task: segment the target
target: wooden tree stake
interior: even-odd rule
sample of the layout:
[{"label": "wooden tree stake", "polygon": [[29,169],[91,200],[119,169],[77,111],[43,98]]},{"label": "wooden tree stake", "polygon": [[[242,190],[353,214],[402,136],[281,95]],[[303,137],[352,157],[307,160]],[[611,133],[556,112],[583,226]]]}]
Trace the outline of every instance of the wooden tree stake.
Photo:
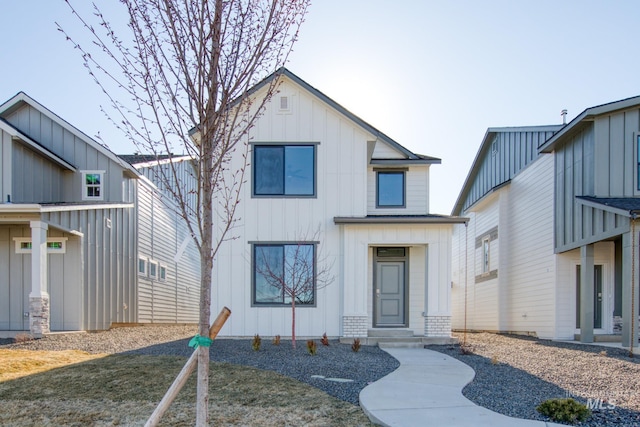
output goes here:
[{"label": "wooden tree stake", "polygon": [[[195,368],[197,364],[197,356],[198,352],[197,349],[192,354],[156,408],[146,423],[144,427],[154,427],[158,425],[161,418],[173,402]],[[217,335],[224,324],[231,314],[230,308],[224,307],[219,314],[209,329],[209,338],[213,340]]]}]

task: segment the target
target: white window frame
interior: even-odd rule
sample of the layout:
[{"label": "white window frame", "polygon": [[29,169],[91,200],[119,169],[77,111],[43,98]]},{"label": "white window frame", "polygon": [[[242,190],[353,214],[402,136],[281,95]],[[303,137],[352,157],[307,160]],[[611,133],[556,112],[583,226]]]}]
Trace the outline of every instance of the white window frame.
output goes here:
[{"label": "white window frame", "polygon": [[482,239],[482,275],[486,275],[490,273],[490,245],[491,241],[489,236],[487,236]]},{"label": "white window frame", "polygon": [[[152,279],[158,279],[159,275],[159,264],[157,261],[153,260],[149,260],[148,263],[148,277]],[[155,267],[155,272],[152,271],[152,267]]]},{"label": "white window frame", "polygon": [[[148,259],[144,257],[138,257],[137,272],[138,275],[146,277],[148,273]],[[141,262],[145,263],[144,264],[144,271],[140,271]]]},{"label": "white window frame", "polygon": [[167,269],[165,265],[159,264],[159,268],[158,273],[159,271],[158,278],[159,280],[164,282],[165,280],[166,282],[166,275]]},{"label": "white window frame", "polygon": [[[66,237],[47,237],[47,254],[62,254],[66,253],[66,241],[69,239]],[[28,243],[32,243],[32,239],[28,237],[22,238],[17,238],[17,237],[13,239],[15,243],[15,254],[32,254],[32,247],[23,247],[23,244]],[[60,248],[55,248],[51,247],[51,243],[60,243]]]},{"label": "white window frame", "polygon": [[[98,201],[104,200],[104,195],[105,187],[104,183],[105,175],[105,170],[85,170],[81,172],[82,180],[81,184],[82,190],[82,200],[89,201],[93,200]],[[87,191],[89,186],[86,182],[87,175],[92,175],[94,174],[100,175],[100,183],[97,187],[99,188],[99,196],[88,196]]]}]

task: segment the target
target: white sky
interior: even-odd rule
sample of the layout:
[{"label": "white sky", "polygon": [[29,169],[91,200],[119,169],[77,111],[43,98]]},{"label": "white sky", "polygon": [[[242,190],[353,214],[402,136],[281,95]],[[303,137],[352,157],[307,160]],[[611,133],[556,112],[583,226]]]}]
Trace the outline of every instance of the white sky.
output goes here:
[{"label": "white sky", "polygon": [[[640,94],[640,0],[548,0],[522,1],[510,0],[314,0],[287,68],[358,116],[414,152],[442,158],[442,164],[431,167],[431,212],[449,214],[488,127],[556,124],[561,123],[560,110],[567,108],[570,120],[586,108]],[[3,1],[0,31],[0,103],[22,90],[90,136],[101,135],[115,153],[131,153],[135,148],[106,121],[99,107],[107,102],[82,66],[79,56],[56,28],[55,21],[77,34],[83,34],[62,0]],[[79,5],[87,0],[75,0]]]}]

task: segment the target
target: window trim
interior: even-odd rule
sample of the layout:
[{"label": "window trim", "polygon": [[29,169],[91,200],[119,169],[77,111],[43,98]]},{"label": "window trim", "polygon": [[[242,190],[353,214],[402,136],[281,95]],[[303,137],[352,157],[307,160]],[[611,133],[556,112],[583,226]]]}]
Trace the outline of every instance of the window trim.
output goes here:
[{"label": "window trim", "polygon": [[[309,304],[300,303],[296,303],[296,308],[312,308],[317,307],[317,297],[318,293],[317,284],[317,247],[320,242],[314,241],[302,241],[298,242],[294,241],[259,241],[255,242],[248,242],[251,246],[251,273],[251,307],[276,307],[289,308],[291,307],[291,303],[256,302],[256,248],[263,246],[278,247],[292,246],[305,245],[312,246],[313,250],[313,270],[314,274],[313,281],[313,303]],[[283,302],[285,297],[283,296]]]},{"label": "window trim", "polygon": [[[82,196],[82,200],[87,201],[100,201],[104,200],[104,193],[105,189],[104,180],[106,174],[106,170],[82,170],[81,173],[81,178]],[[86,176],[93,174],[100,175],[100,184],[98,185],[100,196],[96,197],[88,196],[87,194],[87,190],[89,186],[86,182]]]},{"label": "window trim", "polygon": [[[139,256],[138,259],[137,270],[137,274],[140,276],[147,277],[148,273],[148,258]],[[144,271],[140,271],[141,262],[145,263],[144,264]]]},{"label": "window trim", "polygon": [[[159,276],[159,262],[154,260],[149,260],[148,263],[148,277],[151,279],[157,280]],[[155,273],[152,272],[152,267],[155,266]]]},{"label": "window trim", "polygon": [[[318,166],[318,150],[319,142],[275,142],[251,141],[250,144],[252,146],[251,153],[252,160],[251,177],[251,190],[252,198],[267,198],[271,199],[276,198],[280,198],[284,199],[289,198],[317,198]],[[256,161],[255,154],[255,146],[276,147],[283,147],[283,149],[288,146],[308,146],[313,147],[313,189],[312,194],[256,194],[256,179],[257,175],[255,172]]]},{"label": "window trim", "polygon": [[[376,208],[383,209],[401,209],[406,208],[407,201],[406,200],[407,174],[407,169],[377,169],[377,168],[373,170],[376,174]],[[401,205],[380,205],[380,174],[402,174],[403,181],[402,184],[402,196],[403,200]]]},{"label": "window trim", "polygon": [[482,268],[481,275],[485,276],[490,274],[491,270],[490,271],[491,264],[490,266],[491,256],[491,241],[490,236],[486,236],[482,238],[481,249],[482,247],[482,254],[481,252],[482,258],[481,266]]},{"label": "window trim", "polygon": [[[68,239],[67,237],[47,237],[47,254],[66,254],[66,243]],[[22,247],[23,243],[32,243],[32,237],[14,237],[15,251],[16,254],[32,254],[32,247],[24,248]],[[60,243],[61,248],[55,248],[51,247],[51,243]]]}]

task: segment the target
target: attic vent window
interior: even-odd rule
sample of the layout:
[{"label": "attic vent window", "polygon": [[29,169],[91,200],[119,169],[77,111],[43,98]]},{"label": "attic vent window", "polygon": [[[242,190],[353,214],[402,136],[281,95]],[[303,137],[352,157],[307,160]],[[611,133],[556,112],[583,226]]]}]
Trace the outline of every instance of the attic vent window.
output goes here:
[{"label": "attic vent window", "polygon": [[288,104],[288,97],[286,96],[281,96],[280,99],[280,109],[285,110],[289,109]]}]

